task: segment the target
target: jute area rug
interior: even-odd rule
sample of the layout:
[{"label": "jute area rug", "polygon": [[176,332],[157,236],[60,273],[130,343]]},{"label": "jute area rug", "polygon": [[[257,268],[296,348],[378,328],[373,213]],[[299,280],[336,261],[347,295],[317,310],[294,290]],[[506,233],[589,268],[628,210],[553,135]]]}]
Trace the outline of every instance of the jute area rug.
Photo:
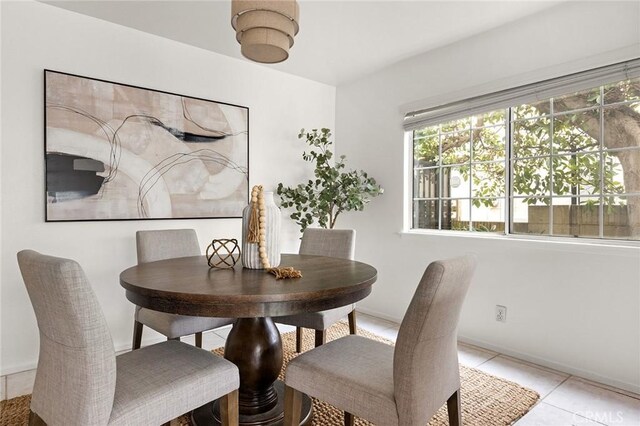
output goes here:
[{"label": "jute area rug", "polygon": [[[509,381],[488,374],[478,370],[460,365],[463,426],[504,426],[512,424],[530,410],[540,397],[536,392]],[[28,425],[30,395],[27,395],[0,402],[0,426]],[[314,413],[313,426],[343,426],[343,412],[328,404],[314,399],[313,404]],[[284,364],[280,379],[284,379],[284,373],[287,363],[296,356],[295,349],[295,332],[289,332],[282,335],[284,354]],[[327,340],[333,340],[348,334],[348,326],[346,322],[341,322],[327,330]],[[449,426],[446,403],[429,422],[427,426]],[[305,331],[303,342],[303,350],[311,349],[315,343],[312,331]],[[358,329],[358,334],[393,346],[392,342],[365,330]],[[171,425],[190,426],[189,416],[185,415],[171,422]],[[357,418],[355,422],[356,426],[371,426],[370,422]],[[220,355],[224,354],[222,347],[213,351]]]}]

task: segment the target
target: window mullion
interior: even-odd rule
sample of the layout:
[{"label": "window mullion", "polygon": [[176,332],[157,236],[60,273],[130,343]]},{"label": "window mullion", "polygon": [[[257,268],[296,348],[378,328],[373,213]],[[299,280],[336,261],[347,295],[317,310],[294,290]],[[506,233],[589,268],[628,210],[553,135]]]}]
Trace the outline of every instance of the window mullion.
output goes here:
[{"label": "window mullion", "polygon": [[548,229],[549,235],[554,235],[553,222],[553,205],[554,207],[553,198],[553,187],[554,183],[553,176],[553,160],[554,152],[553,148],[554,138],[554,102],[552,98],[550,101],[550,117],[549,158],[549,202],[549,209],[548,218],[549,224]]},{"label": "window mullion", "polygon": [[442,156],[442,134],[440,126],[438,129],[438,163],[439,161],[438,170],[438,230],[442,230],[442,226],[443,204],[442,200],[443,198],[443,179]]},{"label": "window mullion", "polygon": [[473,145],[474,141],[473,139],[474,133],[472,128],[473,126],[473,117],[470,121],[470,132],[469,163],[468,161],[469,169],[469,219],[468,230],[473,231],[472,213],[473,211],[473,171],[472,167],[473,157]]},{"label": "window mullion", "polygon": [[415,165],[415,152],[416,144],[415,131],[413,131],[411,145],[411,152],[409,155],[412,173],[411,174],[411,191],[412,197],[410,206],[412,210],[411,221],[411,228],[415,228],[419,227],[419,208],[416,208],[415,199],[417,198],[416,189],[416,183],[417,175]]},{"label": "window mullion", "polygon": [[600,140],[600,176],[599,213],[599,237],[602,238],[604,237],[604,188],[604,182],[605,178],[604,171],[604,122],[604,86],[600,86],[600,100],[599,104],[600,112],[599,116],[600,120],[600,130],[599,128]]},{"label": "window mullion", "polygon": [[513,229],[513,221],[512,190],[513,168],[512,154],[513,150],[512,146],[513,142],[513,127],[512,123],[513,119],[513,108],[507,108],[505,116],[506,121],[505,144],[505,234],[511,234]]}]

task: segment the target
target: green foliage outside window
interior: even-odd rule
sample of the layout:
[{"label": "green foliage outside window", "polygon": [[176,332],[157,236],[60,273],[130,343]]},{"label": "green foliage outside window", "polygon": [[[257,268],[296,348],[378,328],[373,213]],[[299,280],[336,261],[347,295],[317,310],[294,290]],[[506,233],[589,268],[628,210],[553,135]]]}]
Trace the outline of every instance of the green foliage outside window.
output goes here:
[{"label": "green foliage outside window", "polygon": [[544,101],[522,105],[513,108],[453,121],[414,132],[414,167],[434,167],[460,164],[457,169],[466,182],[471,181],[471,201],[474,206],[493,207],[496,198],[505,197],[505,140],[510,140],[505,129],[511,118],[512,196],[522,196],[528,205],[550,205],[552,197],[569,197],[572,204],[595,205],[600,198],[605,206],[629,205],[629,224],[633,229],[632,234],[640,238],[640,197],[623,195],[640,193],[640,110],[640,80],[635,79]]}]

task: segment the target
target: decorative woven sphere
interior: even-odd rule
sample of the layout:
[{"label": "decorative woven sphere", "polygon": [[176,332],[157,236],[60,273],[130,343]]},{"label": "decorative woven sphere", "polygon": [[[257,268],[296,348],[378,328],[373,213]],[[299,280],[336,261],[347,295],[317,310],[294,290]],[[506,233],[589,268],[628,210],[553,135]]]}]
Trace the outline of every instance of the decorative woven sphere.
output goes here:
[{"label": "decorative woven sphere", "polygon": [[207,247],[206,254],[208,264],[210,268],[218,268],[222,269],[231,268],[235,266],[241,255],[240,248],[236,239],[213,239],[211,244]]}]

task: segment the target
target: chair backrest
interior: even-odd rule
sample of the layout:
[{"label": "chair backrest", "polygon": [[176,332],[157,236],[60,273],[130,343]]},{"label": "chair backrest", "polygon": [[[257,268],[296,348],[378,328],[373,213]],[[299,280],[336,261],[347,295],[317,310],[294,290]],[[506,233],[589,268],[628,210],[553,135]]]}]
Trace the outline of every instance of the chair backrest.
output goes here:
[{"label": "chair backrest", "polygon": [[175,229],[170,230],[161,230],[137,231],[136,235],[137,251],[137,259],[139,264],[173,258],[183,257],[198,256],[202,254],[199,244],[196,232],[192,229]]},{"label": "chair backrest", "polygon": [[18,253],[18,263],[36,316],[40,338],[39,358],[31,405],[31,409],[49,425],[104,425],[108,423],[113,403],[116,381],[116,360],[113,344],[107,324],[95,295],[81,267],[75,261],[43,255],[31,250],[25,250]]},{"label": "chair backrest", "polygon": [[332,229],[312,228],[306,228],[303,234],[299,254],[313,255],[333,257],[353,260],[355,251],[355,230]]},{"label": "chair backrest", "polygon": [[472,255],[431,263],[427,268],[417,288],[399,329],[394,355],[394,391],[400,425],[425,424],[446,401],[460,386],[457,347],[457,328],[460,312],[475,269],[476,259]]}]

